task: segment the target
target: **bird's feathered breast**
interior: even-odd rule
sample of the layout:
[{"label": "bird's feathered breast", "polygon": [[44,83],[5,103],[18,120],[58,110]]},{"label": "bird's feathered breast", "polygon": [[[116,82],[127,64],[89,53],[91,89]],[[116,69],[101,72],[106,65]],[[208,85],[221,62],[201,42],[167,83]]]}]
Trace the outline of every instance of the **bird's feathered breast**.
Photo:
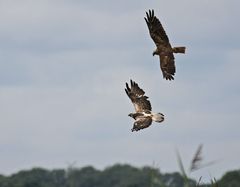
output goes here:
[{"label": "bird's feathered breast", "polygon": [[131,100],[133,104],[136,111],[137,112],[150,111],[152,110],[150,101],[149,101],[147,96],[143,95],[146,93],[138,86],[138,84],[131,80],[130,81],[130,88],[127,82],[126,85],[126,90],[125,88],[126,93]]}]

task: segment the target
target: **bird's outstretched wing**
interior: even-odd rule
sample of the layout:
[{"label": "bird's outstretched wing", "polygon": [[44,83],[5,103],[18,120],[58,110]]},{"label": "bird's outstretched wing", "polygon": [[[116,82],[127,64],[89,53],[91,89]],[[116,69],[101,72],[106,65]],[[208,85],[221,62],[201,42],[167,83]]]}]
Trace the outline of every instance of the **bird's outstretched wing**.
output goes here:
[{"label": "bird's outstretched wing", "polygon": [[145,20],[147,24],[149,31],[150,35],[157,47],[159,46],[160,48],[163,44],[163,46],[167,46],[169,44],[169,40],[167,35],[161,23],[158,18],[154,15],[154,10],[149,10],[149,12],[146,12],[146,16],[148,17],[144,17]]},{"label": "bird's outstretched wing", "polygon": [[163,77],[167,80],[174,80],[174,79],[173,75],[174,77],[176,70],[174,59],[174,57],[173,53],[168,53],[167,55],[161,54],[160,55],[160,67],[162,71]]},{"label": "bird's outstretched wing", "polygon": [[150,111],[152,110],[150,101],[149,101],[147,96],[144,95],[145,93],[138,85],[137,83],[131,80],[130,81],[130,88],[127,82],[126,85],[126,90],[125,88],[126,93],[131,100],[133,104],[136,111],[137,112]]},{"label": "bird's outstretched wing", "polygon": [[152,122],[152,118],[150,117],[138,117],[134,123],[134,125],[132,129],[132,131],[136,131],[146,128],[150,126]]}]

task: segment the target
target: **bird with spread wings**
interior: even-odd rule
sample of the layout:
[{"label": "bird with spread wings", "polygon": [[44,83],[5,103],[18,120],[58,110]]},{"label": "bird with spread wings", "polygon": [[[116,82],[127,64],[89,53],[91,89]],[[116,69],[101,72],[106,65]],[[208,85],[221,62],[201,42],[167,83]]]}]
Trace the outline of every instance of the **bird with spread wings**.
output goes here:
[{"label": "bird with spread wings", "polygon": [[172,48],[167,35],[161,23],[158,18],[154,15],[154,10],[149,10],[149,12],[146,12],[146,17],[144,17],[148,27],[150,35],[156,45],[157,49],[153,52],[153,56],[155,55],[159,55],[160,59],[160,67],[162,71],[163,75],[163,77],[167,80],[174,80],[174,77],[176,70],[174,59],[174,54],[172,53],[185,53],[185,47],[174,47]]},{"label": "bird with spread wings", "polygon": [[159,123],[163,121],[164,119],[164,115],[161,113],[153,113],[150,101],[149,101],[147,96],[146,96],[144,91],[139,87],[137,83],[131,80],[130,81],[130,88],[127,82],[126,84],[126,88],[125,89],[126,93],[130,99],[134,106],[136,112],[134,113],[130,113],[128,116],[132,117],[135,121],[133,125],[132,131],[136,131],[149,127],[152,123],[152,121],[154,121]]}]

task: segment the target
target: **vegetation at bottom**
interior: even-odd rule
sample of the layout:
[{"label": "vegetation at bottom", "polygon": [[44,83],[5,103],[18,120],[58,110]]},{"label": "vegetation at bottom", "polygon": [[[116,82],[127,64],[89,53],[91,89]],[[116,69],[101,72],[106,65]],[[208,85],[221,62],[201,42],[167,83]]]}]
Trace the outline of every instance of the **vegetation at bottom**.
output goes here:
[{"label": "vegetation at bottom", "polygon": [[[0,175],[0,187],[182,187],[186,186],[185,180],[183,175],[176,172],[163,174],[157,169],[153,167],[145,167],[139,168],[124,164],[117,164],[102,170],[98,170],[91,166],[80,168],[71,167],[67,169],[61,169],[49,170],[41,168],[34,168],[30,170],[20,171],[18,173],[7,176]],[[227,172],[222,178],[216,181],[210,179],[209,184],[201,184],[194,180],[188,178],[188,186],[195,187],[197,186],[202,187],[240,187],[240,169],[235,171]]]}]

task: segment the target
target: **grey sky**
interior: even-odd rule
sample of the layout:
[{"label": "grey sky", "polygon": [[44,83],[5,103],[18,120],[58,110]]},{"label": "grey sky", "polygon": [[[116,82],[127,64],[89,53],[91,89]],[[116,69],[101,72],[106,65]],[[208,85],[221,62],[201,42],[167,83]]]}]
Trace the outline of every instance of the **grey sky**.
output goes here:
[{"label": "grey sky", "polygon": [[[0,147],[1,152],[0,165],[0,173],[7,174],[35,166],[51,168],[67,167],[67,163],[76,161],[78,166],[92,165],[98,168],[103,168],[118,162],[132,164],[137,166],[150,165],[155,162],[163,172],[178,170],[175,152],[175,146],[179,149],[187,167],[197,146],[202,142],[205,161],[218,160],[217,164],[195,173],[196,176],[204,175],[207,179],[210,175],[219,177],[227,170],[238,169],[240,152],[239,145],[240,138],[239,133],[240,89],[239,85],[240,77],[240,41],[239,10],[240,2],[236,0],[193,1],[189,0],[177,1],[148,1],[134,0],[130,2],[125,0],[121,1],[59,1],[1,0],[0,5],[0,112],[1,116]],[[143,17],[149,8],[154,8],[156,14],[160,19],[173,45],[187,45],[187,55],[176,55],[177,74],[174,81],[168,82],[162,79],[158,58],[151,55],[155,46],[150,38]],[[135,133],[130,132],[133,121],[126,115],[134,110],[124,91],[125,82],[131,78],[138,82],[150,98],[154,111],[165,113],[166,121],[160,125],[154,124],[148,129]]]}]

